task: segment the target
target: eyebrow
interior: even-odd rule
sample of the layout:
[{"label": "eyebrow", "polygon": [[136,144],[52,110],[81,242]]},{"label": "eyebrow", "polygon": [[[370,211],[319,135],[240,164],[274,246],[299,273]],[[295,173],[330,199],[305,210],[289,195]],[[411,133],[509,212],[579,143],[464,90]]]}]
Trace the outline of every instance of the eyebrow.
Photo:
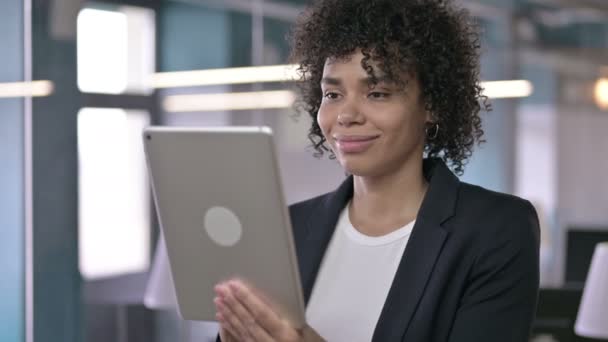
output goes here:
[{"label": "eyebrow", "polygon": [[[382,83],[393,83],[395,82],[388,77],[386,76],[375,77],[376,82],[373,82],[373,81],[372,77],[367,77],[359,79],[360,84],[368,86],[375,83],[377,84]],[[342,81],[340,78],[328,77],[323,77],[321,80],[321,84],[324,84],[338,86],[342,85]]]}]

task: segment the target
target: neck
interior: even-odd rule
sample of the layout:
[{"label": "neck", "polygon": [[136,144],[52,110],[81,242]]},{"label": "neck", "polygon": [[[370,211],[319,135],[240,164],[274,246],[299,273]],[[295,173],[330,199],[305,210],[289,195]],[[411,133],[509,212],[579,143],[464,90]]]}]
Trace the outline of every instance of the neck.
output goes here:
[{"label": "neck", "polygon": [[405,164],[394,172],[376,176],[354,176],[354,193],[349,209],[351,222],[358,230],[367,235],[374,236],[385,235],[407,224],[415,219],[427,189],[428,185],[424,177],[421,157]]}]

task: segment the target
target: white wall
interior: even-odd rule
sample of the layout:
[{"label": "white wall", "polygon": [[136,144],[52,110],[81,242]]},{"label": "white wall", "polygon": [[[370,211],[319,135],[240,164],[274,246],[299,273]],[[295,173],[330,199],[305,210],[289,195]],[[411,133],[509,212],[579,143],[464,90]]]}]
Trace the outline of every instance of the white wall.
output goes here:
[{"label": "white wall", "polygon": [[557,146],[559,155],[557,170],[558,178],[556,224],[558,228],[555,242],[557,247],[555,270],[555,275],[561,283],[564,276],[566,233],[569,228],[608,230],[608,113],[591,108],[587,108],[562,106],[559,110],[558,132],[559,138]]},{"label": "white wall", "polygon": [[608,114],[589,106],[547,105],[523,105],[518,109],[516,183],[516,194],[532,201],[538,209],[541,226],[541,286],[558,286],[563,283],[566,246],[566,233],[570,228],[597,229],[608,229]]}]

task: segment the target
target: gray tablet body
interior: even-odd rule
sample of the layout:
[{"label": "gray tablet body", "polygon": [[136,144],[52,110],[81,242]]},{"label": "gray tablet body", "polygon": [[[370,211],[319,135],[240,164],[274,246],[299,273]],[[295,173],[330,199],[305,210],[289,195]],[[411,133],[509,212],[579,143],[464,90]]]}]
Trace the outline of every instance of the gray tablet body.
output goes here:
[{"label": "gray tablet body", "polygon": [[305,311],[289,215],[284,201],[271,130],[265,127],[186,128],[164,127],[149,127],[144,130],[144,143],[149,173],[159,220],[164,235],[180,313],[185,320],[215,320],[214,287],[218,282],[235,277],[239,277],[252,284],[273,300],[288,320],[300,328],[305,322]]}]

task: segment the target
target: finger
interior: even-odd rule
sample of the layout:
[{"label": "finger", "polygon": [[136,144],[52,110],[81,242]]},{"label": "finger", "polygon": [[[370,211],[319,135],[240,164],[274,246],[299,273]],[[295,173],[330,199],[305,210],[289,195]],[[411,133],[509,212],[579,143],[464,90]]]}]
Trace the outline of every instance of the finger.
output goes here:
[{"label": "finger", "polygon": [[226,298],[226,302],[227,310],[232,310],[238,318],[246,332],[244,337],[249,340],[249,337],[253,339],[253,341],[260,342],[270,342],[275,341],[264,328],[259,325],[251,315],[233,296],[227,295]]},{"label": "finger", "polygon": [[253,328],[258,324],[253,316],[242,304],[234,295],[231,289],[227,289],[223,298],[223,302],[226,306],[228,310],[232,312],[238,319],[240,323],[248,331]]},{"label": "finger", "polygon": [[221,319],[217,316],[222,316],[219,313],[215,316],[218,317],[218,321],[220,322],[220,327],[219,331],[220,339],[223,342],[230,342],[239,341],[240,339],[232,332],[229,329],[226,325],[226,322],[225,324],[222,317]]},{"label": "finger", "polygon": [[273,309],[267,304],[247,286],[239,281],[229,281],[229,286],[238,302],[248,311],[255,321],[269,332],[271,336],[277,336],[282,334],[287,327],[287,323],[277,315]]},{"label": "finger", "polygon": [[216,314],[216,318],[219,323],[220,327],[220,336],[222,341],[227,341],[224,335],[233,336],[237,342],[238,341],[244,340],[237,328],[232,325],[222,313],[218,312]]},{"label": "finger", "polygon": [[[239,316],[239,314],[235,314],[238,318],[239,322],[247,332],[242,333],[244,340],[252,340],[258,342],[270,342],[275,341],[266,330],[257,323],[247,311],[239,313],[243,316]],[[235,311],[241,310],[241,309],[236,309]],[[245,310],[243,306],[242,310]]]},{"label": "finger", "polygon": [[226,342],[230,341],[230,338],[234,336],[235,340],[239,340],[239,335],[235,332],[233,327],[228,323],[221,313],[217,312],[219,313],[216,313],[216,320],[218,321],[219,325],[219,332],[220,338],[222,342]]},{"label": "finger", "polygon": [[244,340],[250,337],[247,329],[237,315],[233,311],[225,301],[220,298],[216,298],[214,302],[218,311],[216,317],[220,323],[225,326],[228,330],[240,340]]},{"label": "finger", "polygon": [[272,342],[276,340],[262,327],[259,324],[255,323],[248,327],[249,328],[249,332],[253,338],[254,341],[259,342]]}]

